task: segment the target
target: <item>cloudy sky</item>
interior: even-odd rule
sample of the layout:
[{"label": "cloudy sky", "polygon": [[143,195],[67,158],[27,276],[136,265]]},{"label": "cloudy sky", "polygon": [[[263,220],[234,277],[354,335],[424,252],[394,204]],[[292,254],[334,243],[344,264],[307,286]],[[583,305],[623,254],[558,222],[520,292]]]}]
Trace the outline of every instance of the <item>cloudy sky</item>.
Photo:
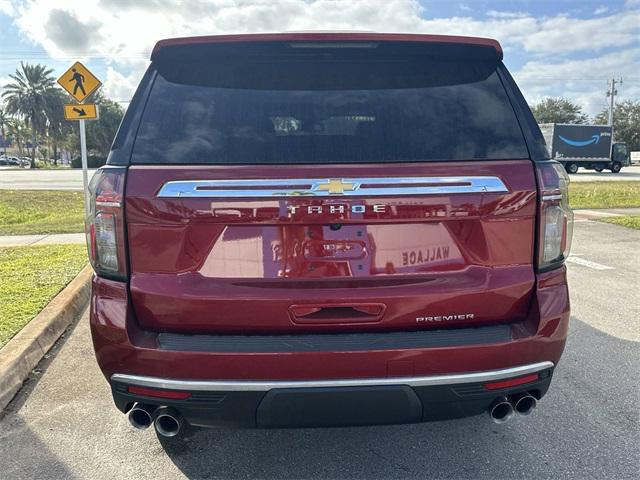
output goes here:
[{"label": "cloudy sky", "polygon": [[499,39],[505,51],[505,61],[530,103],[546,96],[566,96],[581,104],[588,113],[594,114],[606,107],[607,78],[622,77],[625,83],[618,89],[620,98],[640,99],[640,0],[249,0],[0,0],[0,89],[21,61],[50,65],[57,77],[76,59],[83,61],[104,83],[104,93],[126,105],[148,63],[149,54],[156,40],[169,37],[229,33],[311,30],[364,30],[485,36]]}]

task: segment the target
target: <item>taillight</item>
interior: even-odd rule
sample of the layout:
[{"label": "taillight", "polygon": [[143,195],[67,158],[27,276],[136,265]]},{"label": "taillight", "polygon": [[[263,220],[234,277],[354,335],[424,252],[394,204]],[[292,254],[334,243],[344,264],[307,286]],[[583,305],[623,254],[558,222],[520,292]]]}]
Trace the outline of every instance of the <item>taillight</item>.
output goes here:
[{"label": "taillight", "polygon": [[118,167],[104,167],[96,171],[89,185],[89,209],[85,224],[90,261],[97,275],[118,280],[125,280],[127,276],[127,270],[123,204],[126,169]]},{"label": "taillight", "polygon": [[544,271],[560,266],[568,256],[570,251],[573,228],[573,213],[569,206],[568,190],[569,178],[565,170],[559,162],[546,162],[537,164],[537,171],[541,198],[539,214],[539,233],[537,262],[539,270]]}]

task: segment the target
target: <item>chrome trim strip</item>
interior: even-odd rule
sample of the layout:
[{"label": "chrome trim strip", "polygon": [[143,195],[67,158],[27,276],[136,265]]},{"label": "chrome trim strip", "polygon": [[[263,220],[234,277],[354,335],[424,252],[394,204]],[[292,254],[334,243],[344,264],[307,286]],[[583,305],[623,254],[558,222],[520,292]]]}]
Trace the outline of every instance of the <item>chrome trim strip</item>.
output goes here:
[{"label": "chrome trim strip", "polygon": [[95,204],[96,206],[111,207],[120,207],[123,205],[119,202],[97,201],[96,201]]},{"label": "chrome trim strip", "polygon": [[310,388],[333,387],[379,386],[392,385],[408,385],[414,387],[487,382],[500,380],[534,373],[554,367],[553,363],[548,361],[538,363],[497,370],[470,373],[415,377],[403,377],[321,380],[287,381],[242,381],[220,380],[180,380],[121,374],[115,374],[111,376],[111,381],[144,387],[175,390],[202,391],[266,391],[278,388]]},{"label": "chrome trim strip", "polygon": [[508,192],[507,188],[500,178],[493,176],[453,176],[449,177],[418,177],[352,178],[260,179],[170,181],[165,183],[156,197],[163,198],[238,198],[308,196],[369,196],[428,195],[465,193]]},{"label": "chrome trim strip", "polygon": [[543,201],[549,201],[560,200],[564,197],[563,196],[562,194],[555,194],[553,195],[544,195],[542,198]]}]

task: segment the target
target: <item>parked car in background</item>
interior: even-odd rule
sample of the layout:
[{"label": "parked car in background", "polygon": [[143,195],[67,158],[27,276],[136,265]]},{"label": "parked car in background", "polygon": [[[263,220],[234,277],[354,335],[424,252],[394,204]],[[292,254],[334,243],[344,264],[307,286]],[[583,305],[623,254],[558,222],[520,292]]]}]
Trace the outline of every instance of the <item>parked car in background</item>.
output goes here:
[{"label": "parked car in background", "polygon": [[21,166],[21,161],[18,157],[12,156],[7,156],[3,155],[1,156],[0,157],[0,165],[9,166]]},{"label": "parked car in background", "polygon": [[531,412],[547,391],[565,345],[569,316],[569,299],[565,264],[571,243],[572,217],[567,198],[568,177],[560,164],[549,159],[542,134],[516,84],[502,62],[503,51],[497,41],[481,38],[365,33],[303,33],[184,38],[161,41],[123,119],[107,163],[92,177],[87,235],[94,275],[90,321],[97,361],[111,387],[115,403],[137,429],[154,425],[159,435],[176,436],[185,422],[199,426],[234,424],[262,427],[315,426],[407,423],[488,414],[498,423]]}]

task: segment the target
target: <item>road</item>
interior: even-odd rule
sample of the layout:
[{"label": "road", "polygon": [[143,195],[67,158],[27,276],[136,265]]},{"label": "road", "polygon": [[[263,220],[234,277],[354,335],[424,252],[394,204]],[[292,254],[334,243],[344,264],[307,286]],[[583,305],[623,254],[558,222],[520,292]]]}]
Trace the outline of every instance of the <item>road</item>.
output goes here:
[{"label": "road", "polygon": [[607,170],[600,173],[590,170],[581,169],[575,174],[570,174],[571,181],[574,182],[601,181],[640,181],[640,166],[634,165],[635,166],[625,167],[619,173],[615,174]]},{"label": "road", "polygon": [[[82,178],[82,169],[76,169],[39,170],[21,169],[17,169],[0,169],[0,189],[35,189],[70,190],[83,191]],[[89,180],[96,169],[89,169]]]},{"label": "road", "polygon": [[[45,189],[82,191],[82,172],[78,169],[43,170],[16,169],[0,169],[0,189]],[[581,169],[578,173],[570,175],[572,181],[580,182],[589,181],[640,181],[640,166],[625,167],[619,174],[613,174],[609,171],[600,173]],[[89,170],[89,179],[93,174],[94,170]]]},{"label": "road", "polygon": [[134,431],[111,403],[109,389],[95,364],[85,315],[77,326],[40,367],[0,421],[0,461],[3,480],[30,478],[109,478],[134,479],[181,478],[499,478],[595,478],[612,479],[635,478],[640,467],[640,447],[638,387],[640,383],[640,253],[640,232],[612,225],[582,220],[575,224],[574,256],[569,264],[573,313],[568,344],[549,393],[530,417],[518,417],[505,425],[495,425],[485,416],[453,421],[397,426],[294,430],[188,429],[182,442],[158,440],[153,430]]}]

